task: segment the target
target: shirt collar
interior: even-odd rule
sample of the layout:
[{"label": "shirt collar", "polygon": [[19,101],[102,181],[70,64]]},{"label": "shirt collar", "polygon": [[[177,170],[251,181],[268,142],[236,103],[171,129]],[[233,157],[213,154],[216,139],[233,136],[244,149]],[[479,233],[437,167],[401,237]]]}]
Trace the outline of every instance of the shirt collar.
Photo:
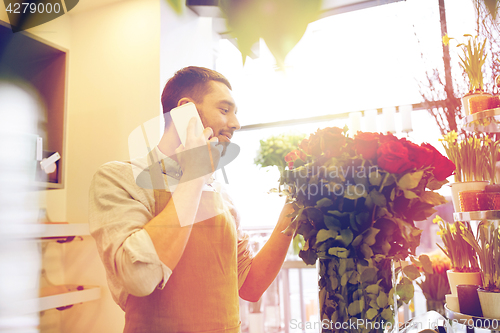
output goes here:
[{"label": "shirt collar", "polygon": [[157,145],[154,149],[160,161],[164,162],[162,163],[161,164],[163,173],[173,178],[178,180],[181,178],[182,174],[182,170],[179,164],[174,160],[161,152]]}]

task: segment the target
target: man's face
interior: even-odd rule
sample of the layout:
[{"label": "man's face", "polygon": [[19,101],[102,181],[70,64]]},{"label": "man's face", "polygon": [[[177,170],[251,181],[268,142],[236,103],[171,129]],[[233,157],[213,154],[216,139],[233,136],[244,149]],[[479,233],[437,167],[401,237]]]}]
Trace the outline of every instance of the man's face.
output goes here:
[{"label": "man's face", "polygon": [[235,131],[241,128],[236,116],[237,109],[231,91],[224,83],[216,81],[210,81],[209,84],[211,88],[208,94],[205,95],[202,103],[195,104],[199,113],[204,127],[211,127],[213,130],[213,136],[218,137],[220,143],[230,142],[234,132]]}]

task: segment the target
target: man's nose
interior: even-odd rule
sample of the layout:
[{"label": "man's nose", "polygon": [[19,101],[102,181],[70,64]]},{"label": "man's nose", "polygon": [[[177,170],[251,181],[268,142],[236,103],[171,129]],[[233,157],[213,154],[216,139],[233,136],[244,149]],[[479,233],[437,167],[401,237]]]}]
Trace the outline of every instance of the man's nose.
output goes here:
[{"label": "man's nose", "polygon": [[239,130],[241,127],[236,115],[234,114],[232,114],[228,126],[229,124],[229,127],[234,129],[235,130]]}]

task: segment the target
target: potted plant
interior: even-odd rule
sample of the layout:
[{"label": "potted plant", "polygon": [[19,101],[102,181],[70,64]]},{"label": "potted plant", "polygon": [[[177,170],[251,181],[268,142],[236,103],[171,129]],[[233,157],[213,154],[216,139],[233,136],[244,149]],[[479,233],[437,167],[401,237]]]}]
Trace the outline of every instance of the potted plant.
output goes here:
[{"label": "potted plant", "polygon": [[423,293],[426,299],[427,307],[427,311],[433,310],[445,316],[444,304],[447,301],[445,296],[451,292],[447,276],[447,272],[450,268],[451,264],[450,259],[439,252],[428,255],[422,254],[419,258],[422,262],[425,255],[425,260],[431,263],[430,271],[423,266],[421,268],[423,275],[423,279],[417,282]]},{"label": "potted plant", "polygon": [[494,221],[482,220],[478,226],[476,236],[469,230],[464,230],[464,238],[475,250],[478,256],[482,274],[482,288],[478,289],[479,298],[484,317],[492,319],[500,319],[500,230],[498,227],[498,223]]},{"label": "potted plant", "polygon": [[448,279],[453,297],[458,297],[457,289],[457,285],[465,284],[474,285],[482,285],[481,276],[476,252],[473,246],[468,242],[464,236],[465,231],[472,233],[470,224],[467,222],[462,222],[458,221],[452,224],[446,222],[439,216],[433,219],[433,223],[437,223],[440,229],[438,233],[443,241],[444,247],[438,244],[437,245],[450,260],[451,267],[447,272]]},{"label": "potted plant", "polygon": [[[487,56],[485,51],[486,37],[482,42],[478,36],[473,36],[469,34],[463,34],[468,39],[466,43],[460,43],[456,46],[462,49],[463,54],[459,55],[460,61],[460,65],[467,75],[469,79],[469,92],[462,98],[462,102],[466,117],[470,114],[476,113],[484,110],[489,109],[489,102],[492,95],[483,91],[483,78],[482,67],[484,64]],[[451,38],[446,35],[443,38],[443,42],[446,46],[452,38]]]},{"label": "potted plant", "polygon": [[[288,156],[290,165],[282,174],[280,185],[287,185],[283,191],[294,204],[295,210],[291,224],[285,232],[304,236],[305,243],[299,255],[308,265],[318,262],[319,278],[320,317],[324,331],[367,332],[379,332],[394,325],[394,314],[397,307],[413,298],[413,280],[421,275],[414,265],[401,266],[396,264],[411,255],[419,244],[421,232],[413,222],[427,219],[434,211],[433,206],[444,203],[445,199],[435,191],[444,184],[455,168],[452,162],[428,144],[416,145],[405,139],[399,139],[391,134],[367,133],[359,132],[352,138],[346,136],[347,128],[332,127],[319,130],[303,141]],[[399,280],[392,278],[401,273]]]},{"label": "potted plant", "polygon": [[492,145],[491,141],[487,135],[482,133],[465,133],[459,142],[458,135],[454,130],[445,135],[440,139],[448,157],[456,166],[454,177],[455,182],[451,184],[452,194],[452,200],[455,211],[463,211],[478,210],[477,203],[475,193],[472,201],[462,200],[466,207],[460,208],[459,193],[463,191],[483,191],[488,184],[492,171],[491,165],[492,159],[497,157],[497,145]]}]

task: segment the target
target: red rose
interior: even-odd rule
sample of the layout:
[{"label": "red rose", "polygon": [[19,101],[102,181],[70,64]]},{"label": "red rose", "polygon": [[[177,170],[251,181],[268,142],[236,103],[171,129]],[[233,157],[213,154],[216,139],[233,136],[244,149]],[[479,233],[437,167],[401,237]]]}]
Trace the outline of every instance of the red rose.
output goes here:
[{"label": "red rose", "polygon": [[346,141],[345,137],[342,133],[342,129],[335,127],[329,127],[322,129],[318,129],[316,133],[312,134],[309,138],[308,141],[304,142],[304,147],[307,143],[307,149],[301,148],[305,150],[308,154],[319,156],[323,153],[329,157],[339,156],[344,145]]},{"label": "red rose", "polygon": [[307,153],[316,156],[320,156],[322,152],[321,145],[321,138],[319,134],[319,129],[316,133],[311,135],[307,143]]},{"label": "red rose", "polygon": [[402,173],[413,168],[414,168],[414,163],[409,160],[408,150],[402,143],[398,141],[394,141],[390,140],[379,147],[377,152],[378,156],[377,164],[383,169],[391,173]]},{"label": "red rose", "polygon": [[379,136],[379,140],[381,144],[383,144],[387,142],[394,141],[399,141],[399,139],[391,133],[389,131],[388,133],[384,135],[385,134],[380,134]]},{"label": "red rose", "polygon": [[302,152],[298,150],[293,150],[285,156],[285,161],[289,163],[288,164],[289,169],[292,169],[294,165],[295,160],[299,159],[303,159],[301,160],[305,161],[305,154]]},{"label": "red rose", "polygon": [[414,163],[415,167],[419,169],[425,166],[431,166],[433,159],[433,151],[424,146],[419,146],[403,138],[399,141],[408,149],[409,160]]},{"label": "red rose", "polygon": [[327,156],[332,157],[336,157],[340,155],[342,149],[346,142],[346,137],[342,134],[343,130],[337,127],[331,127],[329,128],[325,128],[321,133],[321,146],[322,150]]},{"label": "red rose", "polygon": [[361,155],[365,159],[372,159],[376,158],[379,141],[380,133],[358,132],[354,138],[354,148],[357,153]]},{"label": "red rose", "polygon": [[434,167],[433,173],[436,180],[441,181],[445,180],[448,177],[453,174],[456,169],[456,167],[454,163],[446,157],[441,154],[438,150],[428,143],[424,143],[420,146],[422,146],[432,151],[432,164],[430,165]]},{"label": "red rose", "polygon": [[298,147],[302,150],[307,154],[310,154],[309,148],[308,147],[309,143],[309,139],[303,139],[301,143],[300,143]]}]

